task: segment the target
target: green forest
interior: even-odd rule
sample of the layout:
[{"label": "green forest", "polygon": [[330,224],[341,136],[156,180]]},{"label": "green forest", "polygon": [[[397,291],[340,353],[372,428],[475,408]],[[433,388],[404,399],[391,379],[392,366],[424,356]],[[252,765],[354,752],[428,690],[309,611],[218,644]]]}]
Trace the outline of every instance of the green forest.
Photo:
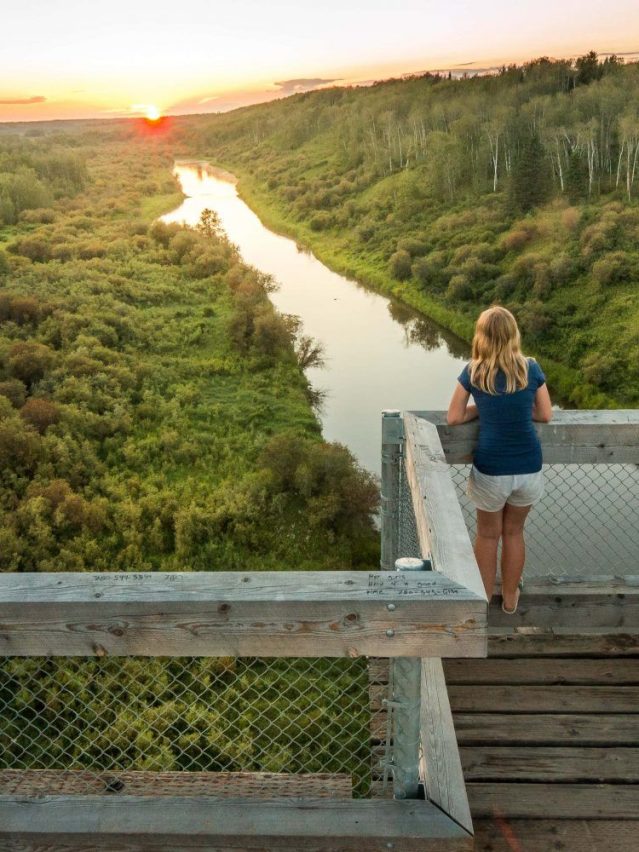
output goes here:
[{"label": "green forest", "polygon": [[554,391],[568,407],[635,407],[639,402],[639,65],[588,53],[575,61],[541,58],[521,66],[503,67],[498,74],[457,79],[431,74],[385,81],[366,87],[334,87],[220,115],[182,119],[180,134],[186,148],[239,175],[241,194],[269,226],[292,235],[334,269],[399,298],[469,340],[478,310],[496,302],[511,308],[519,320],[527,351],[543,360]]},{"label": "green forest", "polygon": [[311,389],[300,367],[302,332],[291,319],[276,314],[267,296],[274,282],[243,264],[211,212],[195,231],[153,220],[162,212],[178,205],[182,197],[171,173],[173,154],[167,138],[144,134],[126,122],[64,134],[0,135],[0,209],[5,220],[0,231],[0,570],[179,570],[348,568],[374,565],[378,554],[372,519],[378,501],[375,479],[358,468],[347,448],[322,442]]}]

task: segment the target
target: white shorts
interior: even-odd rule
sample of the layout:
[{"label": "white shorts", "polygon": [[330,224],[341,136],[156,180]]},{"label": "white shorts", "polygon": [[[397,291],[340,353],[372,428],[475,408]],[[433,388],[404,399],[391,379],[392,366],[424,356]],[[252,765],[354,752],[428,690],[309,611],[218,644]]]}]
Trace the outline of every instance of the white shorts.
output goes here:
[{"label": "white shorts", "polygon": [[478,509],[488,512],[495,512],[501,510],[506,503],[519,507],[531,506],[541,498],[544,492],[543,470],[533,473],[510,475],[490,475],[482,473],[473,465],[469,476],[466,493]]}]

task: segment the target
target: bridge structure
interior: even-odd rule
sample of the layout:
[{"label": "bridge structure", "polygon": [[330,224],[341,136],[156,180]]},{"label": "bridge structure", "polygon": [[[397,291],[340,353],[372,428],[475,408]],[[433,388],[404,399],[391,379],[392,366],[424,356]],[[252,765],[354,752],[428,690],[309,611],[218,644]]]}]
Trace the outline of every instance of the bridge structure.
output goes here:
[{"label": "bridge structure", "polygon": [[380,570],[349,572],[295,571],[295,553],[283,572],[209,570],[205,572],[21,573],[0,576],[0,849],[295,849],[316,850],[625,849],[636,841],[639,811],[639,659],[639,411],[558,412],[551,424],[539,425],[547,477],[546,500],[531,518],[529,563],[518,613],[510,618],[486,599],[472,548],[472,515],[462,489],[477,434],[477,424],[447,427],[442,412],[385,412],[382,419],[382,560]]}]

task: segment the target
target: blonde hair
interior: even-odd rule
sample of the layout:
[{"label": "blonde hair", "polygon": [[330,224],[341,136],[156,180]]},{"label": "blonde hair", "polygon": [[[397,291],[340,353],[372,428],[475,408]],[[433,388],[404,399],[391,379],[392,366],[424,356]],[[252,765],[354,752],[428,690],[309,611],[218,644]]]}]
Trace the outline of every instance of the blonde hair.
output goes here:
[{"label": "blonde hair", "polygon": [[499,369],[504,373],[506,380],[506,393],[512,393],[528,386],[528,362],[520,350],[521,341],[520,334],[515,318],[507,309],[501,306],[492,306],[480,314],[476,324],[472,345],[472,355],[469,371],[471,384],[492,395],[496,394],[495,381]]}]

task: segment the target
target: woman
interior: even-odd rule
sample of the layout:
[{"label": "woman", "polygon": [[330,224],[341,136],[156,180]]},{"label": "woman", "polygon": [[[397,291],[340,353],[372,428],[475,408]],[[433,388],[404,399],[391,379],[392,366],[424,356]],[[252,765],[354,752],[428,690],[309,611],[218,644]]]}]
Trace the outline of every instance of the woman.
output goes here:
[{"label": "woman", "polygon": [[[477,321],[472,346],[472,358],[460,375],[448,409],[447,422],[453,426],[480,417],[479,439],[466,491],[477,508],[477,535],[474,550],[488,598],[492,597],[496,574],[498,543],[502,539],[501,575],[502,583],[502,609],[508,614],[514,614],[518,606],[520,581],[525,561],[524,524],[531,507],[543,495],[542,449],[532,420],[548,423],[552,416],[551,402],[542,370],[534,359],[524,357],[520,350],[520,334],[514,316],[502,306],[494,306],[482,312]],[[475,404],[468,404],[471,393]]]}]

